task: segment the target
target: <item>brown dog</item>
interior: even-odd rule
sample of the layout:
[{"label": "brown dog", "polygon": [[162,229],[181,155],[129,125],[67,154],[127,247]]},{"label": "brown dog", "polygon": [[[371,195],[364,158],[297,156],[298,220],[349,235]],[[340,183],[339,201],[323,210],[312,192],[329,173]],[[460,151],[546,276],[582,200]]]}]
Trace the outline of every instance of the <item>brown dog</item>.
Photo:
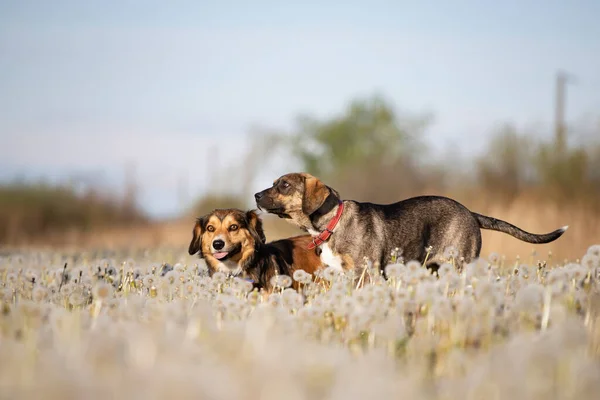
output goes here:
[{"label": "brown dog", "polygon": [[[303,235],[274,241],[267,244],[260,217],[253,210],[245,212],[240,209],[231,209],[217,209],[197,219],[193,229],[193,236],[189,246],[189,254],[193,255],[199,252],[200,258],[205,258],[211,277],[214,272],[219,271],[252,281],[255,287],[271,291],[271,279],[275,274],[293,276],[295,269],[301,269],[311,274],[322,265],[316,251],[307,249],[313,238],[309,235]],[[298,283],[293,280],[293,287],[298,289]]]},{"label": "brown dog", "polygon": [[[472,212],[454,200],[439,196],[420,196],[385,205],[349,200],[342,201],[338,193],[315,177],[305,173],[291,173],[278,178],[271,187],[255,194],[256,204],[260,209],[287,219],[314,237],[314,246],[321,246],[321,258],[324,264],[344,269],[350,269],[362,264],[365,257],[385,268],[393,249],[400,248],[400,255],[405,261],[416,260],[423,263],[427,257],[427,266],[435,270],[449,258],[444,253],[449,247],[453,249],[455,259],[468,263],[479,257],[482,242],[480,229],[489,229],[503,232],[530,243],[547,243],[557,239],[565,232],[567,226],[543,235],[532,234],[506,222]],[[427,253],[428,246],[432,250]]]}]

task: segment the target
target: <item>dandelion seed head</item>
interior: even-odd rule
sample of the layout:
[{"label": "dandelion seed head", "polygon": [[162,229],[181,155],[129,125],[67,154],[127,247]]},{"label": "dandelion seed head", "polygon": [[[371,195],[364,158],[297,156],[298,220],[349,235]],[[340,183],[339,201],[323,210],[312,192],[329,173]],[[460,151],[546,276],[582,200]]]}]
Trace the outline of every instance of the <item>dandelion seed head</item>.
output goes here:
[{"label": "dandelion seed head", "polygon": [[247,280],[243,280],[240,285],[240,291],[245,294],[251,292],[253,288],[253,283]]},{"label": "dandelion seed head", "polygon": [[434,282],[437,280],[435,276],[430,272],[432,271],[426,268],[422,268],[418,270],[417,270],[415,274],[415,276],[418,281],[425,282]]},{"label": "dandelion seed head", "polygon": [[283,288],[287,288],[291,286],[292,284],[292,279],[290,276],[286,275],[277,275],[273,278],[275,278],[274,282],[275,282],[274,286],[280,287]]},{"label": "dandelion seed head", "polygon": [[46,286],[46,290],[47,289],[49,295],[52,294],[56,294],[58,291],[59,285],[54,281],[50,283]]},{"label": "dandelion seed head", "polygon": [[467,279],[471,279],[474,277],[487,277],[489,272],[488,266],[489,264],[483,259],[480,258],[470,263],[465,266],[464,271],[467,275]]},{"label": "dandelion seed head", "polygon": [[194,292],[196,288],[195,284],[189,283],[184,286],[184,291],[186,295],[192,295]]},{"label": "dandelion seed head", "polygon": [[17,273],[11,272],[7,274],[6,278],[7,282],[11,284],[15,284],[18,280],[18,275],[16,274]]},{"label": "dandelion seed head", "polygon": [[213,299],[213,295],[211,291],[205,290],[199,290],[197,293],[198,299],[204,301],[210,301]]},{"label": "dandelion seed head", "polygon": [[78,291],[75,291],[69,295],[69,302],[73,307],[77,307],[81,306],[85,303],[87,299],[84,297],[82,293]]},{"label": "dandelion seed head", "polygon": [[488,260],[492,265],[496,265],[498,264],[500,260],[500,256],[498,253],[494,252],[493,252],[488,255]]},{"label": "dandelion seed head", "polygon": [[175,265],[173,267],[174,271],[175,271],[181,274],[185,272],[186,269],[184,264],[177,262],[179,263],[175,263]]},{"label": "dandelion seed head", "polygon": [[414,273],[417,271],[421,268],[421,264],[419,261],[415,260],[412,260],[408,262],[407,261],[406,266],[407,268],[410,273]]},{"label": "dandelion seed head", "polygon": [[346,316],[358,308],[361,307],[354,299],[349,297],[344,297],[340,302],[335,305],[335,311],[337,315]]},{"label": "dandelion seed head", "polygon": [[30,282],[33,282],[38,280],[39,279],[39,275],[38,272],[30,268],[28,268],[25,273],[25,279]]},{"label": "dandelion seed head", "polygon": [[571,278],[577,281],[583,280],[586,276],[589,271],[590,270],[583,265],[578,265],[571,270],[569,276],[570,274]]},{"label": "dandelion seed head", "polygon": [[540,309],[542,304],[543,298],[543,286],[539,284],[529,284],[518,291],[515,299],[515,303],[517,307],[521,310],[526,311],[536,311]]},{"label": "dandelion seed head", "polygon": [[211,278],[207,276],[204,276],[199,279],[197,284],[199,288],[204,289],[206,289],[210,287],[212,280]]},{"label": "dandelion seed head", "polygon": [[118,270],[113,265],[109,265],[106,269],[106,274],[111,276],[116,277],[118,273]]},{"label": "dandelion seed head", "polygon": [[[470,265],[448,262],[440,265],[437,275],[417,263],[408,266],[397,259],[385,266],[385,275],[376,263],[366,273],[366,282],[357,289],[362,264],[353,272],[331,272],[329,280],[315,279],[301,268],[291,273],[296,290],[282,281],[274,288],[254,289],[253,284],[240,277],[201,274],[204,260],[188,267],[181,259],[161,277],[163,260],[174,261],[171,251],[158,250],[158,259],[148,260],[146,254],[128,259],[119,250],[67,257],[27,255],[20,265],[14,257],[4,258],[5,269],[0,272],[0,334],[8,339],[2,355],[7,364],[15,367],[4,370],[6,381],[33,361],[42,380],[45,366],[62,360],[72,361],[73,380],[99,375],[109,386],[117,381],[135,382],[139,374],[167,379],[150,380],[141,394],[139,385],[121,385],[122,398],[153,393],[188,391],[188,385],[208,385],[211,397],[240,398],[246,389],[248,396],[278,398],[293,392],[302,397],[318,397],[324,393],[340,399],[339,386],[356,395],[353,383],[370,393],[371,387],[358,378],[373,374],[385,382],[384,397],[397,397],[393,387],[406,397],[423,397],[413,382],[424,366],[431,355],[441,355],[434,364],[435,384],[458,381],[457,391],[449,384],[448,397],[464,397],[463,389],[489,383],[497,368],[510,374],[495,383],[527,387],[536,378],[521,371],[537,367],[539,355],[551,355],[551,360],[569,360],[589,347],[587,322],[593,327],[595,315],[591,306],[600,281],[595,281],[600,268],[588,268],[595,256],[587,253],[578,264],[518,264],[516,275],[514,263],[491,265],[487,258],[476,260]],[[291,386],[286,391],[267,383],[237,390],[235,385],[213,385],[237,379],[231,372],[248,371]],[[576,359],[576,364],[565,363],[565,383],[576,388],[590,362]],[[176,382],[162,372],[176,361]],[[50,374],[48,390],[64,382]],[[40,275],[33,285],[28,283],[32,269]],[[133,375],[114,360],[140,370]],[[117,274],[104,273],[108,265],[116,266]],[[63,265],[67,263],[66,280],[62,280]],[[330,274],[322,268],[314,277]],[[407,377],[398,382],[396,371]],[[18,357],[9,349],[18,345]],[[199,387],[200,396],[206,395],[204,387]],[[101,302],[99,292],[107,290]],[[132,343],[142,334],[141,343]],[[106,256],[106,265],[98,261]]]},{"label": "dandelion seed head", "polygon": [[0,297],[4,303],[10,303],[12,299],[13,295],[13,290],[9,288],[5,288],[0,291]]},{"label": "dandelion seed head", "polygon": [[548,285],[551,289],[551,291],[552,295],[557,296],[564,294],[568,291],[569,287],[566,282],[559,280],[557,280],[552,283]]},{"label": "dandelion seed head", "polygon": [[458,250],[453,246],[449,246],[445,248],[443,253],[443,257],[448,260],[457,258],[458,256]]},{"label": "dandelion seed head", "polygon": [[388,278],[400,278],[402,273],[401,265],[399,264],[388,264],[385,268],[385,273]]},{"label": "dandelion seed head", "polygon": [[456,313],[459,318],[465,319],[470,317],[474,313],[475,309],[475,303],[472,297],[468,296],[464,296],[462,297],[458,297],[453,300]]},{"label": "dandelion seed head", "polygon": [[113,291],[113,286],[103,282],[99,282],[93,287],[92,291],[94,299],[99,299],[104,300],[109,298],[112,297]]},{"label": "dandelion seed head", "polygon": [[279,293],[271,293],[268,298],[268,304],[272,307],[277,308],[275,307],[279,307],[282,305],[282,301],[281,294]]},{"label": "dandelion seed head", "polygon": [[340,275],[340,271],[336,268],[331,266],[327,266],[323,271],[323,276],[322,274],[323,279],[328,280],[326,281],[332,282]]},{"label": "dandelion seed head", "polygon": [[454,271],[454,267],[452,264],[448,263],[442,263],[439,268],[438,271],[438,275],[441,277],[443,277],[449,274]]},{"label": "dandelion seed head", "polygon": [[67,297],[72,293],[73,293],[76,287],[72,282],[67,282],[69,283],[65,283],[60,290],[61,295]]},{"label": "dandelion seed head", "polygon": [[222,284],[225,283],[227,277],[226,277],[225,273],[224,273],[220,271],[216,271],[212,276],[212,281],[218,284]]},{"label": "dandelion seed head", "polygon": [[590,270],[600,267],[600,256],[598,255],[593,254],[592,252],[589,252],[581,258],[581,266]]},{"label": "dandelion seed head", "polygon": [[472,298],[474,295],[474,289],[472,285],[469,285],[464,288],[464,296],[467,297]]},{"label": "dandelion seed head", "polygon": [[535,267],[524,264],[520,264],[518,268],[519,272],[519,275],[522,276],[528,277],[532,275],[535,275]]},{"label": "dandelion seed head", "polygon": [[600,258],[600,244],[596,244],[591,246],[590,246],[585,254],[593,256],[598,257]]},{"label": "dandelion seed head", "polygon": [[560,268],[556,268],[551,270],[548,274],[546,279],[547,283],[551,285],[557,282],[561,282],[568,278],[568,276],[565,269]]},{"label": "dandelion seed head", "polygon": [[156,282],[156,279],[154,275],[149,274],[149,275],[144,276],[142,280],[143,284],[145,287],[149,287],[153,286]]},{"label": "dandelion seed head", "polygon": [[170,286],[173,286],[177,284],[180,280],[180,275],[177,271],[173,270],[171,270],[165,274],[163,278],[166,283]]},{"label": "dandelion seed head", "polygon": [[304,270],[300,269],[296,269],[292,275],[292,276],[294,280],[300,283],[306,283],[307,277],[308,274]]},{"label": "dandelion seed head", "polygon": [[438,296],[438,288],[436,283],[432,282],[424,282],[417,286],[416,297],[418,302],[433,302],[434,298]]},{"label": "dandelion seed head", "polygon": [[38,303],[44,302],[47,299],[49,294],[47,289],[45,287],[41,286],[36,286],[32,291],[32,300]]},{"label": "dandelion seed head", "polygon": [[253,305],[253,306],[257,304],[260,300],[260,293],[254,289],[247,294],[246,298],[249,304]]},{"label": "dandelion seed head", "polygon": [[450,300],[447,298],[436,298],[432,306],[432,312],[436,319],[444,321],[450,321],[454,314]]}]

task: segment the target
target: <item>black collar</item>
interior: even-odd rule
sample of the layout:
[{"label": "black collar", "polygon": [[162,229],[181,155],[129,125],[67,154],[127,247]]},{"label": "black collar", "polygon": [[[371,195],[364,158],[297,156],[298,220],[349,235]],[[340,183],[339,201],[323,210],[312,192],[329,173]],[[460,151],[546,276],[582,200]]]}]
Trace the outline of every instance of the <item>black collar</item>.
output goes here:
[{"label": "black collar", "polygon": [[332,211],[335,207],[339,205],[339,199],[334,193],[330,191],[330,193],[327,197],[324,203],[315,211],[309,216],[311,223],[314,228],[314,223],[321,217]]}]

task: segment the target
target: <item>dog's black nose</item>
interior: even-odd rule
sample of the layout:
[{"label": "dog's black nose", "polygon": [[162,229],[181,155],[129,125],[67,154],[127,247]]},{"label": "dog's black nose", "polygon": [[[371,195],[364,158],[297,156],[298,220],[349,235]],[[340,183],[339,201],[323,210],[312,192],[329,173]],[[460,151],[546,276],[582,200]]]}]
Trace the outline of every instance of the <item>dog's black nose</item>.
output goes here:
[{"label": "dog's black nose", "polygon": [[221,250],[224,246],[225,244],[223,240],[222,240],[216,239],[218,240],[214,240],[212,244],[213,248],[217,250]]},{"label": "dog's black nose", "polygon": [[263,192],[259,192],[254,195],[256,201],[258,201],[262,198],[263,194]]}]

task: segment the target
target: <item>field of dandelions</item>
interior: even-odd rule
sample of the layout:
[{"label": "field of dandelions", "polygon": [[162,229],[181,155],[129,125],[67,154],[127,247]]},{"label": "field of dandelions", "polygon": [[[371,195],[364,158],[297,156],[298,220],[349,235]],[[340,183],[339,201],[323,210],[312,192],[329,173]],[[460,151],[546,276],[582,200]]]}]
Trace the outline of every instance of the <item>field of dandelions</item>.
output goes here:
[{"label": "field of dandelions", "polygon": [[[8,399],[336,399],[597,399],[600,392],[600,245],[594,245],[577,260],[560,262],[552,259],[508,262],[496,253],[464,266],[447,251],[448,259],[436,277],[418,263],[391,256],[384,278],[377,267],[367,263],[354,274],[342,274],[328,267],[312,276],[302,271],[272,279],[276,289],[271,294],[256,292],[248,281],[218,273],[209,278],[204,261],[195,258],[184,261],[172,250],[120,253],[99,252],[62,254],[31,251],[3,254],[0,258],[0,399]],[[292,278],[301,284],[298,291],[291,288]]]}]

